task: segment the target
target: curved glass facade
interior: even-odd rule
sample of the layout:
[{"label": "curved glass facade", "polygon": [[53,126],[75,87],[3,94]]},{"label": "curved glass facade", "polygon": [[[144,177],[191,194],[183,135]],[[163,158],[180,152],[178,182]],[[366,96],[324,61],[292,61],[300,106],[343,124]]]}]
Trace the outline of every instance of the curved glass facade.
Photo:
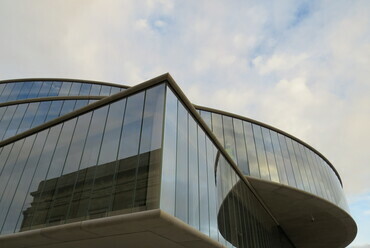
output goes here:
[{"label": "curved glass facade", "polygon": [[3,140],[37,126],[55,118],[62,116],[73,111],[89,104],[97,100],[53,100],[55,101],[50,101],[32,102],[19,104],[15,105],[11,105],[0,107],[0,141]]},{"label": "curved glass facade", "polygon": [[349,212],[348,207],[340,181],[329,164],[312,150],[293,139],[281,133],[258,124],[228,115],[218,113],[199,109],[199,113],[218,139],[228,153],[244,174],[250,176],[283,184],[306,191],[330,201]]},{"label": "curved glass facade", "polygon": [[221,151],[175,95],[165,82],[117,99],[73,117],[2,146],[0,152],[0,233],[5,234],[84,220],[159,208],[189,224],[213,239],[228,247],[293,247],[286,236],[227,159],[222,155]]},{"label": "curved glass facade", "polygon": [[118,87],[102,84],[97,83],[81,82],[59,81],[58,80],[52,81],[46,80],[42,81],[6,82],[0,83],[0,103],[32,98],[36,98],[58,96],[85,96],[89,95],[94,96],[109,96],[119,92],[125,89],[125,87]]},{"label": "curved glass facade", "polygon": [[[347,209],[340,183],[334,172],[319,155],[295,140],[262,125],[230,116],[202,110],[197,112],[172,79],[165,75],[119,93],[123,88],[83,82],[30,81],[0,84],[0,101],[11,101],[30,98],[49,97],[47,98],[0,105],[0,241],[2,235],[76,222],[155,209],[159,209],[182,221],[181,226],[187,224],[225,247],[295,248],[287,233],[244,175],[249,175],[269,181],[285,184],[317,195]],[[78,99],[78,95],[113,95],[96,100]],[[76,96],[76,99],[56,99],[51,96]],[[323,202],[331,207],[343,211],[329,203]],[[203,123],[202,119],[207,123],[210,129]],[[54,122],[48,121],[57,118]]]},{"label": "curved glass facade", "polygon": [[167,92],[166,103],[163,154],[161,195],[160,208],[177,217],[227,247],[293,247],[266,210],[232,166],[222,154],[219,149],[178,98],[177,98],[169,88]]}]

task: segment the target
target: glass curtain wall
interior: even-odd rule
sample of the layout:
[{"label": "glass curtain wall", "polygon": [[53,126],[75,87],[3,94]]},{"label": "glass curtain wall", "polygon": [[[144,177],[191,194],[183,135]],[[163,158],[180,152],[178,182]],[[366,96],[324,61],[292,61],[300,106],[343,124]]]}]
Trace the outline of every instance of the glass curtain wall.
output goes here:
[{"label": "glass curtain wall", "polygon": [[89,104],[91,100],[59,100],[57,101],[47,101],[26,103],[1,107],[0,108],[0,141],[8,138],[22,132],[42,124],[46,122],[66,114]]},{"label": "glass curtain wall", "polygon": [[[185,222],[227,247],[293,247],[245,183],[234,170],[212,141],[168,86],[166,96],[165,120],[162,173],[161,187],[160,208]],[[236,146],[231,140],[232,130],[223,130],[221,126],[217,126],[215,132],[226,133],[223,140],[229,145],[225,148],[231,152]],[[245,154],[238,161],[247,161],[247,155]],[[236,157],[236,150],[230,155]],[[225,119],[226,123],[233,120]],[[210,121],[209,114],[206,120]],[[219,115],[218,120],[223,120]]]},{"label": "glass curtain wall", "polygon": [[159,208],[160,178],[160,169],[162,153],[163,114],[164,108],[165,85],[161,84],[90,111],[2,147],[0,154],[0,232],[4,234],[71,222],[145,210]]},{"label": "glass curtain wall", "polygon": [[0,102],[6,102],[19,100],[31,98],[35,98],[57,96],[84,96],[88,95],[99,96],[107,96],[112,95],[126,89],[123,87],[117,87],[100,84],[85,83],[75,82],[51,81],[27,81],[25,82],[16,82],[4,83],[0,84]]},{"label": "glass curtain wall", "polygon": [[317,154],[308,148],[296,141],[280,133],[254,123],[220,114],[202,110],[199,112],[230,156],[231,156],[242,172],[246,175],[276,182],[291,186],[319,196],[332,202],[348,212],[348,207],[340,182],[335,173],[327,163]]}]

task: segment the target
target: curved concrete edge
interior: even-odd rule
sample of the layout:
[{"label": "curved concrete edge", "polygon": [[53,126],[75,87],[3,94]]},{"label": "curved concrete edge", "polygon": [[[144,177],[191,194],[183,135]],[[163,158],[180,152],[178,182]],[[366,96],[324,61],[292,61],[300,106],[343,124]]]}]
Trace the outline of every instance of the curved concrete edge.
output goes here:
[{"label": "curved concrete edge", "polygon": [[180,220],[159,209],[139,212],[108,217],[65,224],[0,236],[0,241],[1,247],[14,248],[68,248],[77,247],[81,248],[110,247],[162,247],[166,248],[193,247],[197,248],[206,247],[225,247],[216,241]]},{"label": "curved concrete edge", "polygon": [[357,233],[357,225],[349,213],[332,203],[320,197],[293,187],[274,182],[264,180],[248,176],[246,176],[248,180],[252,185],[273,214],[285,232],[297,247],[337,248],[341,247],[345,247],[353,241]]}]

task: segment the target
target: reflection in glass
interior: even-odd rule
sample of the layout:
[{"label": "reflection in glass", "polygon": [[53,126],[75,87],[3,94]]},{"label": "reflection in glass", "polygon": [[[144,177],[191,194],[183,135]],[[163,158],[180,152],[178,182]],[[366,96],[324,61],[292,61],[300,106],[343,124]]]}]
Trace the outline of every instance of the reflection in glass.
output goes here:
[{"label": "reflection in glass", "polygon": [[257,154],[258,161],[260,173],[262,179],[270,180],[270,174],[269,169],[267,163],[266,156],[262,134],[261,127],[257,125],[253,124],[252,123],[252,127],[255,141]]},{"label": "reflection in glass", "polygon": [[114,103],[109,106],[109,110],[106,123],[102,145],[99,158],[99,164],[102,164],[117,160],[117,148],[119,144],[120,138],[126,103],[126,99],[124,99]]},{"label": "reflection in glass", "polygon": [[[68,120],[10,144],[0,149],[0,221],[1,233],[9,233],[28,230],[53,225],[101,217],[109,215],[159,208],[160,181],[160,167],[162,159],[162,143],[164,99],[164,86],[162,85],[130,96]],[[139,124],[138,134],[145,133],[146,137],[137,140],[136,152],[130,156],[117,161],[118,144],[121,140],[121,127],[126,123],[132,125],[136,122],[143,123],[143,130]],[[138,105],[140,110],[139,116],[132,113]],[[122,138],[125,142],[129,142],[130,134]],[[124,115],[127,100],[127,110],[131,114]],[[58,108],[53,106],[53,113],[60,107],[60,103]]]},{"label": "reflection in glass", "polygon": [[118,158],[120,159],[129,157],[138,153],[140,137],[140,133],[142,126],[142,120],[144,100],[144,91],[133,96],[127,98],[125,117],[123,124]]},{"label": "reflection in glass", "polygon": [[39,92],[38,93],[37,97],[44,97],[48,96],[51,86],[51,82],[43,82]]},{"label": "reflection in glass", "polygon": [[20,93],[22,86],[23,88],[23,83],[14,83],[14,88],[13,86],[12,90],[7,99],[7,101],[12,101],[16,100],[19,93]]}]

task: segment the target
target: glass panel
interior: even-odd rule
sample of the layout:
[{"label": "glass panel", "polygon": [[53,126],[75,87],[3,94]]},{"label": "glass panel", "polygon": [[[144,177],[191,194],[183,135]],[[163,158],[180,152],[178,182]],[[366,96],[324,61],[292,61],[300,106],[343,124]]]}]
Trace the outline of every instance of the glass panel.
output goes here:
[{"label": "glass panel", "polygon": [[17,109],[14,114],[8,128],[7,129],[4,136],[3,135],[2,139],[5,139],[12,136],[16,134],[22,120],[26,110],[28,106],[28,104],[22,104],[18,105]]},{"label": "glass panel", "polygon": [[315,186],[317,194],[318,195],[322,197],[324,197],[321,186],[319,182],[317,173],[318,173],[316,166],[312,159],[312,151],[305,147],[304,146],[304,150],[306,154],[309,164],[312,173],[314,184],[315,182]]},{"label": "glass panel", "polygon": [[284,163],[287,175],[288,184],[294,187],[297,187],[296,181],[293,170],[289,154],[288,149],[285,138],[286,137],[281,134],[278,134],[278,137],[280,146],[282,153]]},{"label": "glass panel", "polygon": [[65,100],[63,103],[62,110],[61,108],[60,116],[62,116],[73,111],[76,103],[76,100]]},{"label": "glass panel", "polygon": [[102,85],[101,91],[100,92],[100,96],[109,96],[110,94],[111,87],[110,86]]},{"label": "glass panel", "polygon": [[13,83],[10,83],[6,84],[6,85],[0,97],[0,102],[4,102],[7,101],[7,100],[10,95],[13,88],[15,84]]},{"label": "glass panel", "polygon": [[86,96],[90,94],[91,86],[91,84],[83,83],[80,91],[79,95],[84,96]]},{"label": "glass panel", "polygon": [[188,145],[189,145],[188,149],[189,153],[188,152],[189,168],[189,179],[192,183],[189,186],[189,224],[199,230],[199,224],[200,220],[199,213],[199,202],[200,198],[199,193],[200,192],[198,179],[199,173],[198,161],[203,162],[201,161],[203,157],[201,155],[198,159],[198,134],[197,125],[193,118],[189,118],[189,140]]},{"label": "glass panel", "polygon": [[12,119],[17,107],[17,105],[10,105],[12,106],[8,106],[2,119],[0,123],[0,137],[2,140],[2,138],[7,130]]},{"label": "glass panel", "polygon": [[74,110],[75,110],[79,109],[87,105],[88,104],[88,100],[76,100],[76,105],[75,103]]},{"label": "glass panel", "polygon": [[307,178],[309,183],[310,188],[310,192],[317,195],[317,193],[315,183],[313,179],[313,176],[311,172],[311,167],[310,165],[304,149],[304,147],[302,144],[298,143],[298,147],[300,151],[301,156],[303,161],[303,165],[305,169]]},{"label": "glass panel", "polygon": [[125,116],[124,120],[120,145],[119,152],[119,159],[126,158],[138,154],[139,150],[140,133],[141,131],[143,113],[144,97],[144,91],[133,96],[127,97],[127,102]]},{"label": "glass panel", "polygon": [[174,186],[176,181],[176,156],[177,146],[176,148],[177,140],[177,106],[178,102],[177,99],[172,92],[170,88],[166,87],[166,94],[165,117],[164,119],[165,121],[163,151],[163,156],[164,158],[162,166],[162,179],[160,207],[162,209],[166,212],[173,215],[175,214],[175,197],[176,195]]},{"label": "glass panel", "polygon": [[297,185],[298,188],[304,190],[302,179],[295,154],[291,138],[285,137],[286,142],[292,166],[294,174],[294,177],[296,181]]},{"label": "glass panel", "polygon": [[199,110],[201,111],[199,111],[202,118],[211,130],[212,130],[212,120],[211,113],[207,111]]},{"label": "glass panel", "polygon": [[212,123],[213,127],[212,130],[216,137],[224,147],[224,141],[223,127],[222,120],[222,116],[218,114],[212,113]]},{"label": "glass panel", "polygon": [[302,180],[305,191],[310,192],[311,192],[308,180],[304,166],[303,160],[299,149],[298,144],[296,141],[292,140],[293,147],[295,156],[297,161],[297,166],[299,170]]},{"label": "glass panel", "polygon": [[21,140],[16,142],[12,148],[12,149],[3,166],[1,166],[3,170],[0,170],[0,200],[5,191],[5,188],[9,181],[10,176],[14,168],[14,166],[16,162],[19,155],[19,152],[18,152],[21,148],[23,144],[24,140]]},{"label": "glass panel", "polygon": [[[208,189],[208,180],[206,150],[206,143],[205,134],[202,129],[198,126],[198,146],[199,154],[198,152],[199,170],[199,178],[202,180],[199,180],[199,192],[200,206],[199,204],[200,212],[200,228],[199,230],[209,236],[210,234],[209,208]],[[190,181],[189,177],[189,185],[195,181]],[[189,210],[191,209],[189,206]],[[190,126],[189,129],[190,131]]]},{"label": "glass panel", "polygon": [[14,143],[10,144],[6,146],[1,150],[0,157],[0,176],[2,171],[3,170],[7,160],[10,152]]},{"label": "glass panel", "polygon": [[222,115],[224,132],[225,145],[224,147],[225,149],[234,161],[237,161],[236,153],[235,140],[233,127],[232,118],[227,116]]},{"label": "glass panel", "polygon": [[27,98],[36,98],[38,95],[40,91],[43,84],[43,82],[32,82],[32,87]]},{"label": "glass panel", "polygon": [[42,124],[44,123],[48,112],[51,105],[51,102],[49,101],[45,102],[40,102],[40,104],[33,121],[31,126],[32,128]]},{"label": "glass panel", "polygon": [[165,85],[157,86],[146,91],[145,105],[143,117],[143,122],[141,138],[140,145],[140,153],[142,153],[158,149],[162,146],[163,120],[164,97]]},{"label": "glass panel", "polygon": [[62,82],[53,82],[50,90],[48,96],[58,96],[62,85]]},{"label": "glass panel", "polygon": [[176,200],[175,205],[176,207],[175,212],[175,216],[184,221],[188,223],[188,114],[183,105],[179,101],[178,105],[177,128],[177,146],[176,174]]},{"label": "glass panel", "polygon": [[121,132],[124,115],[126,102],[126,98],[110,105],[104,134],[99,160],[98,164],[102,164],[117,160],[117,155]]},{"label": "glass panel", "polygon": [[[22,231],[30,229],[32,227],[38,228],[37,227],[38,224],[42,224],[42,222],[45,218],[46,212],[41,210],[45,205],[38,204],[42,198],[41,193],[46,185],[45,184],[45,178],[49,169],[50,164],[62,126],[61,124],[51,128],[48,135],[45,143],[40,145],[43,149],[39,158],[36,172],[35,172],[33,180],[23,208],[23,221],[16,226]],[[37,143],[35,143],[34,148],[40,152],[36,146]]]},{"label": "glass panel", "polygon": [[71,82],[63,82],[61,88],[59,92],[59,96],[68,96],[71,88],[72,84]]},{"label": "glass panel", "polygon": [[315,153],[311,152],[311,155],[313,163],[314,164],[317,177],[316,177],[322,192],[322,197],[326,199],[328,199],[327,193],[325,188],[324,183],[320,166],[320,164],[318,164],[316,157],[317,157]]},{"label": "glass panel", "polygon": [[70,149],[67,156],[66,161],[64,168],[63,174],[67,174],[75,171],[79,168],[80,162],[82,158],[82,154],[84,149],[85,143],[90,125],[91,118],[92,116],[92,112],[90,112],[78,117],[78,118]]},{"label": "glass panel", "polygon": [[242,121],[238,119],[233,118],[233,122],[235,134],[236,148],[237,160],[237,164],[240,169],[243,173],[243,174],[248,175],[250,174],[249,171],[248,165],[247,154],[246,155],[247,150],[244,136],[243,125]]},{"label": "glass panel", "polygon": [[28,104],[28,107],[26,112],[21,123],[17,133],[19,133],[23,132],[31,127],[31,125],[36,115],[36,113],[39,107],[40,102],[34,102],[36,103],[32,103]]},{"label": "glass panel", "polygon": [[0,97],[2,93],[7,84],[5,83],[0,83]]},{"label": "glass panel", "polygon": [[253,131],[251,123],[247,122],[243,122],[244,132],[247,149],[247,151],[249,166],[250,174],[251,176],[260,177],[259,167],[257,159],[257,156],[255,144]]},{"label": "glass panel", "polygon": [[51,225],[64,223],[68,209],[68,205],[71,192],[71,181],[73,182],[73,174],[70,173],[68,176],[62,176],[68,174],[69,170],[65,171],[65,165],[66,159],[70,146],[72,137],[73,137],[77,119],[75,118],[64,123],[50,166],[46,179],[44,182],[44,186],[39,202],[39,208],[46,212],[44,216],[38,218],[36,223],[32,224],[49,224]]},{"label": "glass panel", "polygon": [[29,93],[33,85],[33,83],[31,82],[24,82],[23,86],[20,92],[17,97],[17,100],[21,99],[25,99],[28,98]]},{"label": "glass panel", "polygon": [[94,96],[98,96],[100,95],[101,85],[96,84],[92,84],[92,89],[91,87],[90,95]]},{"label": "glass panel", "polygon": [[[8,183],[3,194],[1,198],[0,211],[0,226],[2,227],[7,215],[8,215],[10,209],[9,208],[13,199],[14,194],[17,188],[19,181],[21,177],[31,149],[36,136],[31,136],[26,138],[21,149],[22,151],[18,156],[16,161],[13,165],[12,172],[8,175],[9,179],[8,178]],[[17,142],[14,147],[14,149],[17,149]],[[4,233],[5,230],[1,232]]]},{"label": "glass panel", "polygon": [[253,132],[255,140],[256,147],[258,159],[259,168],[260,170],[260,174],[262,179],[270,180],[270,176],[269,169],[267,163],[265,150],[262,136],[261,127],[254,124],[252,124]]},{"label": "glass panel", "polygon": [[274,131],[270,130],[271,137],[273,148],[275,158],[277,167],[279,174],[279,178],[281,183],[288,185],[288,181],[285,169],[283,157],[279,142],[278,138],[278,134]]},{"label": "glass panel", "polygon": [[111,87],[110,95],[113,95],[119,92],[120,92],[121,88],[115,87]]},{"label": "glass panel", "polygon": [[78,96],[82,85],[83,84],[75,82],[71,84],[73,85],[72,86],[69,93],[69,96]]},{"label": "glass panel", "polygon": [[30,188],[35,185],[35,182],[32,186],[31,182],[33,178],[36,168],[39,156],[39,153],[42,149],[46,138],[47,132],[43,131],[37,135],[32,135],[27,139],[35,139],[32,149],[29,155],[17,188],[13,199],[7,216],[2,230],[2,234],[14,232],[16,228],[17,222],[22,223],[23,217],[23,212],[25,209],[22,210],[24,202],[26,199]]},{"label": "glass panel", "polygon": [[[58,139],[57,144],[54,150],[52,158],[50,164],[43,164],[49,168],[46,178],[47,179],[40,184],[42,187],[38,195],[38,205],[36,209],[36,214],[33,218],[32,226],[37,226],[42,225],[49,222],[53,223],[54,222],[51,217],[50,218],[53,209],[56,202],[55,197],[59,194],[58,190],[60,182],[62,181],[60,177],[62,172],[65,161],[66,155],[68,151],[71,139],[73,134],[73,130],[76,123],[76,119],[73,119],[64,123]],[[65,215],[63,213],[59,213],[59,217],[60,223],[65,219]],[[63,205],[63,201],[59,201],[59,204]]]},{"label": "glass panel", "polygon": [[[108,106],[106,106],[93,111],[93,116],[91,122],[87,139],[81,163],[81,169],[96,165],[99,153],[99,150],[102,139],[105,123],[106,118],[108,111]],[[103,122],[102,124],[102,120],[104,120]]]},{"label": "glass panel", "polygon": [[50,120],[54,119],[60,116],[60,112],[62,107],[63,101],[52,101],[51,104],[50,108],[46,117],[45,123],[46,122]]},{"label": "glass panel", "polygon": [[5,112],[6,112],[7,108],[8,107],[0,107],[0,121],[1,121],[3,117]]},{"label": "glass panel", "polygon": [[42,86],[37,96],[38,97],[44,97],[48,96],[52,83],[53,82],[46,81],[44,82],[43,82]]},{"label": "glass panel", "polygon": [[215,153],[214,155],[215,148],[211,140],[206,136],[206,152],[207,163],[208,187],[209,209],[210,232],[210,237],[214,239],[214,240],[218,240],[218,228],[217,219],[218,213],[217,202],[217,198],[215,175]]},{"label": "glass panel", "polygon": [[327,199],[332,202],[336,202],[335,201],[333,194],[333,189],[331,184],[330,183],[329,177],[327,172],[328,168],[327,164],[317,155],[317,160],[320,165],[322,172],[322,173],[324,180],[323,180],[325,188],[326,189],[328,198]]},{"label": "glass panel", "polygon": [[269,130],[263,127],[261,127],[264,144],[269,169],[271,180],[276,182],[280,182],[277,168],[274,154],[272,142]]},{"label": "glass panel", "polygon": [[23,86],[23,83],[14,83],[14,87],[13,87],[11,92],[7,100],[8,101],[12,101],[17,100],[18,94],[19,96],[20,91]]}]

